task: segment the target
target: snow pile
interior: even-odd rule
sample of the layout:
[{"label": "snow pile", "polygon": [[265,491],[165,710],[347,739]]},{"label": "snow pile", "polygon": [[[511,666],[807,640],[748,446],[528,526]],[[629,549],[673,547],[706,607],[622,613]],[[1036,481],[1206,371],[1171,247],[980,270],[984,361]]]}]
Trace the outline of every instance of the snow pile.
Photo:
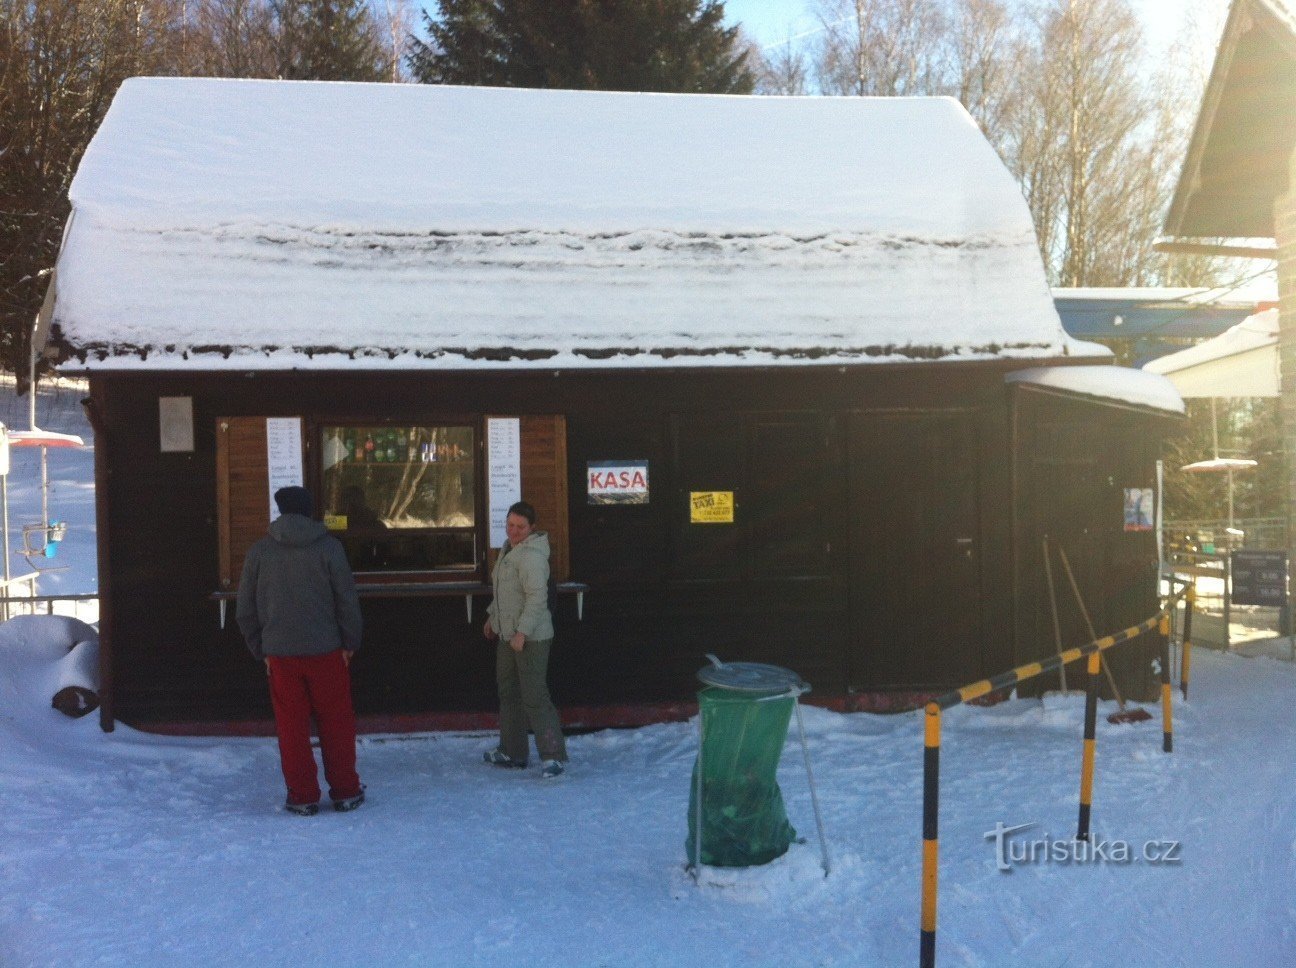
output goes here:
[{"label": "snow pile", "polygon": [[4,651],[0,664],[0,694],[5,718],[18,727],[47,726],[66,718],[52,708],[51,701],[55,694],[68,687],[76,687],[94,692],[98,690],[98,635],[94,628],[74,618],[57,616],[16,616],[0,625],[0,648]]},{"label": "snow pile", "polygon": [[1013,179],[960,105],[943,98],[767,98],[322,83],[146,78],[124,84],[82,162],[70,192],[74,213],[57,269],[54,337],[89,368],[176,367],[195,368],[699,365],[1106,354],[1066,336],[1051,302],[1028,210]]},{"label": "snow pile", "polygon": [[[744,870],[705,869],[697,885],[683,870],[689,778],[696,747],[695,723],[571,736],[572,769],[561,781],[539,781],[536,771],[493,770],[479,760],[489,735],[364,736],[358,762],[370,800],[357,812],[302,819],[285,815],[275,744],[269,739],[181,739],[151,736],[119,726],[113,734],[11,701],[24,642],[40,638],[0,625],[0,782],[8,795],[0,825],[0,944],[7,968],[55,964],[143,965],[284,966],[303,964],[493,966],[838,966],[914,964],[918,954],[923,715],[838,714],[808,707],[804,716],[834,868],[823,877],[806,779],[795,739],[785,748],[779,777],[791,821],[808,841],[767,866]],[[1191,704],[1176,703],[1175,753],[1161,753],[1160,721],[1113,727],[1099,712],[1093,832],[1101,843],[1177,845],[1171,862],[1014,863],[1001,872],[992,835],[997,826],[1033,825],[1012,835],[1017,850],[1041,839],[1066,840],[1075,830],[1084,700],[1080,694],[947,712],[941,759],[939,964],[1289,966],[1296,938],[1296,733],[1285,727],[1296,691],[1292,664],[1196,651]]]}]

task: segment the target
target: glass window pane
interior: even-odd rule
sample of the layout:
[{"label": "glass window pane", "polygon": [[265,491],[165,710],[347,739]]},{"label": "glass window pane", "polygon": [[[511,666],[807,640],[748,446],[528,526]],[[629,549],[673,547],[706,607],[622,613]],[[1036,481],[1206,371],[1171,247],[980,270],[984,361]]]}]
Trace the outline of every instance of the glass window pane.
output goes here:
[{"label": "glass window pane", "polygon": [[341,539],[356,570],[421,570],[475,566],[476,493],[474,431],[471,426],[339,426],[322,428],[323,504],[326,525]]}]

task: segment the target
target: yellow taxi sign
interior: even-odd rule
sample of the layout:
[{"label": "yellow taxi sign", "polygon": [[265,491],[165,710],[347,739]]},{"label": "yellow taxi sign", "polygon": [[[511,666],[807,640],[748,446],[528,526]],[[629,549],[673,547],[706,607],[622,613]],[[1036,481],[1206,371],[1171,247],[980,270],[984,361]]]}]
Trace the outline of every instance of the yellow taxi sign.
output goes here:
[{"label": "yellow taxi sign", "polygon": [[734,493],[730,491],[707,491],[703,492],[690,492],[690,523],[709,524],[734,522]]}]

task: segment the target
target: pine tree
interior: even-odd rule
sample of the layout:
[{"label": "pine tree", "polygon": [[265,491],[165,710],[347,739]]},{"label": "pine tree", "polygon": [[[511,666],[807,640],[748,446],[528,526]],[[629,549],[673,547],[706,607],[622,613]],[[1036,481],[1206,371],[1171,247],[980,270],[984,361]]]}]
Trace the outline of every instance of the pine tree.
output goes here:
[{"label": "pine tree", "polygon": [[373,16],[365,0],[276,0],[273,4],[277,22],[277,63],[279,76],[289,79],[345,81],[381,81],[389,75],[389,59],[385,51]]},{"label": "pine tree", "polygon": [[415,78],[421,82],[553,88],[706,93],[750,93],[755,83],[737,27],[724,27],[724,0],[438,0],[438,15],[425,14],[430,43],[413,39],[409,64]]}]

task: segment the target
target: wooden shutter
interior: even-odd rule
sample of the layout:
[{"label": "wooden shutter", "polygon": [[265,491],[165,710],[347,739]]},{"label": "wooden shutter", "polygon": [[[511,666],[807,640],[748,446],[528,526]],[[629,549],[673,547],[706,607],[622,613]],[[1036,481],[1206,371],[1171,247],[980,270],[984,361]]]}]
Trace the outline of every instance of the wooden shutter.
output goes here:
[{"label": "wooden shutter", "polygon": [[217,507],[219,539],[219,577],[221,590],[235,590],[241,573],[244,557],[252,544],[266,534],[269,523],[269,476],[266,422],[264,417],[217,417],[216,438]]},{"label": "wooden shutter", "polygon": [[536,508],[539,528],[548,532],[551,548],[550,568],[553,578],[560,582],[568,579],[570,567],[569,544],[567,464],[565,415],[545,415],[541,416],[525,416],[521,418],[521,481],[523,498]]}]

